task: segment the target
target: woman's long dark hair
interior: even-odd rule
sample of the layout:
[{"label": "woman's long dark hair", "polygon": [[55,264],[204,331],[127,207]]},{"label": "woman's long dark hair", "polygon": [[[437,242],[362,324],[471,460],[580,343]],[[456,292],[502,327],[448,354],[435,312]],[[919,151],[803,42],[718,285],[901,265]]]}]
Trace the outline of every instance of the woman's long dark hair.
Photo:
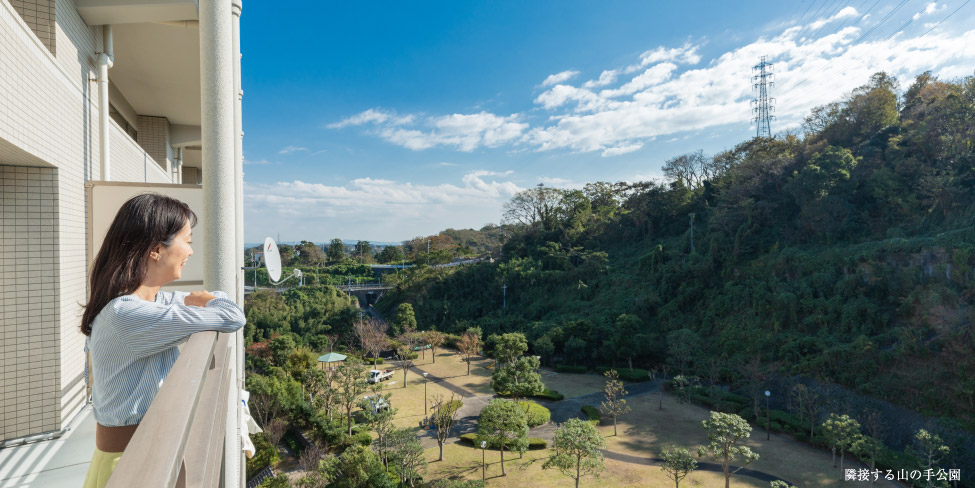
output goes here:
[{"label": "woman's long dark hair", "polygon": [[90,295],[81,321],[81,332],[90,336],[92,322],[106,304],[115,298],[135,292],[145,279],[150,252],[158,245],[170,246],[174,237],[189,223],[195,227],[197,220],[195,213],[182,201],[162,195],[149,193],[135,196],[123,204],[116,215],[108,231],[92,266],[90,277]]}]

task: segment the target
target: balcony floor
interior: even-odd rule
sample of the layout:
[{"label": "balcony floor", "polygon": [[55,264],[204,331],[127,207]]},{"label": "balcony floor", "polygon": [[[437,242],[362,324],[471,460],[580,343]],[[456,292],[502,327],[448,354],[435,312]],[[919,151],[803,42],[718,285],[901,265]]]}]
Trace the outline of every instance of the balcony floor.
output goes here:
[{"label": "balcony floor", "polygon": [[70,422],[70,430],[58,439],[0,449],[0,488],[29,487],[59,488],[64,487],[76,488],[82,485],[94,450],[95,422],[89,405]]}]

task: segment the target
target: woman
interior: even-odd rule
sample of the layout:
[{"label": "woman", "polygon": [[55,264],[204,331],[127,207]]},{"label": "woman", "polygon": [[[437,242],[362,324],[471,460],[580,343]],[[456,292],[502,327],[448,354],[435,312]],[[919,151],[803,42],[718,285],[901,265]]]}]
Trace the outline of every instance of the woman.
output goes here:
[{"label": "woman", "polygon": [[207,330],[233,332],[244,326],[245,318],[240,308],[222,292],[163,292],[159,288],[180,278],[183,266],[191,254],[191,234],[197,218],[185,203],[157,194],[143,194],[128,200],[118,211],[92,266],[90,278],[90,299],[83,314],[81,330],[87,336],[86,345],[90,351],[93,378],[92,401],[96,427],[96,449],[84,484],[85,488],[104,487],[128,442],[179,355],[178,345],[194,333]]}]

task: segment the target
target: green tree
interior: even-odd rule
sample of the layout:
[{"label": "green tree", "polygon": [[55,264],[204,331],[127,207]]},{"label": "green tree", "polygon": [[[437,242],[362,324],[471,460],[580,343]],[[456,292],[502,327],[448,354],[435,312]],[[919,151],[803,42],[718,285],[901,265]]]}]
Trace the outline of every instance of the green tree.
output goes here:
[{"label": "green tree", "polygon": [[401,480],[404,485],[414,487],[416,483],[422,476],[422,472],[426,469],[427,463],[424,457],[424,450],[419,439],[413,429],[396,429],[391,433],[390,440],[392,446],[391,459],[398,467]]},{"label": "green tree", "polygon": [[606,446],[604,441],[592,423],[573,417],[561,425],[555,432],[553,443],[556,452],[542,465],[544,469],[555,468],[565,475],[573,478],[577,488],[582,477],[590,475],[598,477],[600,472],[605,469],[601,450]]},{"label": "green tree", "polygon": [[431,346],[432,358],[432,362],[435,363],[436,359],[437,349],[443,345],[446,340],[446,336],[441,332],[434,330],[430,330],[423,333],[423,339],[425,343]]},{"label": "green tree", "polygon": [[845,414],[840,416],[830,412],[828,420],[822,424],[823,434],[832,449],[833,457],[833,466],[836,467],[836,455],[837,449],[840,453],[840,468],[843,470],[844,453],[854,445],[861,436],[859,422]]},{"label": "green tree", "polygon": [[297,260],[299,264],[307,266],[313,266],[322,264],[325,260],[326,256],[321,247],[312,242],[302,240],[295,248],[298,253]]},{"label": "green tree", "polygon": [[[937,472],[940,463],[945,456],[949,455],[950,449],[939,436],[935,435],[924,429],[920,429],[915,435],[914,441],[915,447],[911,450],[922,460],[922,467],[933,472]],[[937,479],[927,478],[925,486],[929,488],[936,486],[948,486],[947,483],[939,483]]]},{"label": "green tree", "polygon": [[589,347],[585,340],[572,336],[566,342],[564,348],[564,355],[567,361],[569,361],[574,365],[578,365],[579,362],[586,362],[589,356],[588,351]]},{"label": "green tree", "polygon": [[693,458],[689,450],[671,445],[665,448],[662,452],[664,461],[661,466],[669,478],[675,481],[675,488],[679,488],[679,482],[685,478],[689,473],[697,468],[697,462]]},{"label": "green tree", "polygon": [[493,353],[498,365],[510,364],[515,362],[519,358],[528,350],[528,344],[524,334],[520,333],[507,333],[498,337],[495,342]]},{"label": "green tree", "polygon": [[363,240],[359,240],[354,246],[353,251],[353,257],[357,257],[360,263],[364,263],[368,262],[372,260],[372,248],[371,244],[367,241]]},{"label": "green tree", "polygon": [[612,341],[614,349],[619,356],[626,359],[630,371],[633,372],[633,357],[642,352],[642,341],[634,340],[643,330],[643,322],[638,316],[630,314],[621,314],[615,321],[615,327]]},{"label": "green tree", "polygon": [[367,366],[359,359],[353,356],[350,356],[336,368],[335,378],[337,394],[339,403],[345,409],[347,420],[348,435],[352,435],[352,412],[354,407],[358,406],[362,395],[368,390],[368,383],[365,377]]},{"label": "green tree", "polygon": [[377,261],[384,264],[398,264],[405,259],[404,255],[400,247],[398,246],[389,245],[384,247],[377,255]]},{"label": "green tree", "polygon": [[333,238],[330,242],[327,248],[326,255],[329,262],[336,263],[343,261],[346,257],[346,250],[345,245],[341,239]]},{"label": "green tree", "polygon": [[397,306],[396,312],[391,324],[390,333],[395,336],[402,334],[407,329],[417,329],[417,323],[412,304],[408,303],[402,303]]},{"label": "green tree", "polygon": [[[737,415],[711,411],[709,420],[702,421],[702,426],[707,430],[708,444],[698,449],[698,456],[710,456],[721,462],[725,481],[725,488],[730,488],[730,476],[746,465],[758,459],[759,455],[742,443],[750,436],[751,426],[744,419]],[[731,461],[740,458],[744,462],[742,466],[733,471],[729,471],[729,465]]]},{"label": "green tree", "polygon": [[320,464],[320,469],[331,482],[328,486],[336,488],[393,488],[394,486],[388,476],[385,468],[376,455],[367,447],[355,444],[346,449],[341,456],[330,456]]},{"label": "green tree", "polygon": [[457,346],[464,360],[467,364],[467,375],[470,375],[470,370],[471,362],[473,359],[479,352],[481,346],[480,335],[481,333],[479,328],[468,328],[461,336],[459,341],[457,342]]},{"label": "green tree", "polygon": [[286,365],[288,358],[294,351],[296,347],[295,341],[291,335],[283,335],[274,338],[270,341],[269,346],[272,362],[275,366],[283,367]]},{"label": "green tree", "polygon": [[442,394],[436,394],[432,396],[433,406],[433,412],[432,417],[433,423],[437,430],[436,435],[439,448],[439,461],[443,461],[443,449],[444,445],[450,436],[450,432],[456,420],[457,411],[463,406],[462,400],[458,398],[452,393],[449,399],[445,399]]},{"label": "green tree", "polygon": [[538,370],[540,366],[539,360],[533,356],[527,357],[523,356],[518,358],[512,363],[499,364],[492,375],[491,386],[495,392],[512,395],[514,399],[530,397],[542,392],[545,388]]},{"label": "green tree", "polygon": [[[861,461],[868,461],[871,471],[875,470],[877,458],[881,453],[885,446],[879,439],[871,436],[859,436],[850,447],[850,452],[854,453]],[[871,484],[876,483],[871,477]]]},{"label": "green tree", "polygon": [[687,328],[683,328],[669,333],[666,338],[671,362],[676,369],[679,375],[686,375],[689,368],[693,362],[694,358],[700,353],[701,347],[701,343],[699,335],[695,332]]},{"label": "green tree", "polygon": [[312,369],[307,371],[303,379],[303,383],[305,387],[305,391],[311,395],[312,403],[318,412],[324,412],[325,417],[331,422],[333,411],[338,401],[338,393],[333,384],[336,374],[336,368],[326,368],[324,369]]},{"label": "green tree", "polygon": [[623,382],[619,380],[619,376],[616,370],[609,370],[604,373],[607,379],[603,390],[606,400],[602,402],[601,407],[602,414],[613,417],[614,432],[614,436],[618,435],[617,432],[617,421],[618,417],[627,413],[631,410],[625,399],[627,392],[624,387]]},{"label": "green tree", "polygon": [[552,364],[552,360],[555,350],[554,344],[548,335],[544,335],[537,339],[534,344],[534,349],[536,353],[550,364]]},{"label": "green tree", "polygon": [[482,410],[478,422],[478,439],[500,447],[500,451],[502,475],[506,475],[504,464],[504,451],[506,447],[522,452],[527,446],[527,438],[529,429],[527,425],[527,416],[524,409],[517,405],[514,401],[499,399],[494,399]]}]

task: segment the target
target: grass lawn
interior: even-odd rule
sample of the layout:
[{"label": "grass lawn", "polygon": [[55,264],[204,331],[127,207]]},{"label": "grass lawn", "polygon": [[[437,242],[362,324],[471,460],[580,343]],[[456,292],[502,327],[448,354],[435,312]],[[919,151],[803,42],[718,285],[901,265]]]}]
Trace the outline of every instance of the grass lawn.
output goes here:
[{"label": "grass lawn", "polygon": [[[706,440],[706,434],[700,423],[708,416],[708,409],[691,405],[679,405],[671,395],[663,395],[663,411],[658,411],[658,394],[649,394],[630,399],[631,412],[619,419],[619,437],[612,436],[613,428],[609,422],[598,427],[610,451],[642,457],[659,457],[663,448],[669,444],[686,447],[693,452]],[[747,467],[783,478],[804,487],[824,487],[841,486],[841,471],[832,467],[830,453],[798,443],[787,437],[773,435],[771,441],[766,441],[763,429],[755,428],[747,444],[762,457]],[[506,453],[507,477],[500,476],[499,452],[487,451],[488,486],[523,488],[529,479],[532,488],[572,486],[572,479],[554,470],[542,470],[541,465],[552,450],[526,452],[524,459],[517,459],[517,454]],[[490,395],[490,359],[474,360],[470,376],[466,375],[466,365],[453,350],[440,350],[435,365],[428,351],[426,359],[417,359],[415,366],[476,395]],[[672,487],[673,483],[658,466],[650,466],[605,459],[607,469],[600,479],[584,478],[580,486],[606,487],[627,486]],[[445,462],[437,462],[438,448],[425,450],[429,465],[425,479],[455,478],[476,479],[480,477],[481,452],[464,444],[452,443],[445,446]],[[399,410],[396,421],[397,426],[416,428],[424,413],[424,380],[412,370],[408,374],[408,386],[403,388],[403,370],[397,370],[392,380],[384,383],[385,391],[392,394],[391,404]],[[567,398],[601,391],[605,382],[603,375],[558,373],[544,368],[543,380],[548,388],[562,392]],[[724,486],[721,473],[697,471],[682,482],[682,486],[695,487]],[[743,476],[732,476],[732,485],[740,487],[768,487],[767,483]],[[428,382],[427,388],[428,399],[439,393],[449,397],[450,392],[442,383]],[[699,459],[700,462],[717,462],[712,459]]]},{"label": "grass lawn", "polygon": [[[467,366],[453,350],[439,350],[437,356],[437,362],[433,364],[430,350],[426,352],[426,359],[416,359],[415,366],[454,385],[479,395],[491,394],[490,383],[490,372],[483,367],[493,361],[483,359],[472,361],[471,376],[466,376]],[[426,380],[412,369],[407,374],[407,386],[403,388],[403,371],[397,368],[392,379],[383,382],[384,393],[391,393],[391,405],[398,410],[395,424],[399,427],[418,427],[418,423],[424,416],[424,384]],[[428,409],[435,394],[442,394],[446,399],[450,397],[451,392],[440,383],[429,381],[425,386],[428,399]],[[393,366],[388,364],[379,366],[390,368]]]},{"label": "grass lawn", "polygon": [[605,385],[605,377],[601,375],[589,374],[582,374],[562,373],[543,367],[540,371],[543,382],[548,389],[557,391],[568,398],[602,391]]},{"label": "grass lawn", "polygon": [[[598,428],[605,437],[607,448],[611,451],[640,456],[659,457],[663,448],[670,444],[686,447],[696,454],[696,449],[706,441],[706,433],[700,423],[709,416],[709,410],[695,405],[678,404],[672,396],[665,394],[663,398],[663,411],[658,410],[658,393],[640,396],[627,401],[633,411],[619,418],[619,437],[613,437],[613,428],[609,420]],[[775,475],[804,487],[822,487],[843,486],[840,468],[832,468],[831,453],[796,442],[790,438],[773,434],[770,441],[766,441],[764,429],[754,427],[747,445],[761,456],[747,467]],[[733,485],[745,482],[748,478],[732,476]],[[699,461],[718,462],[712,459],[699,459]],[[851,462],[848,458],[846,467],[852,467]]]},{"label": "grass lawn", "polygon": [[[543,470],[542,465],[552,450],[527,451],[521,460],[516,453],[505,452],[505,468],[508,476],[501,476],[500,453],[495,450],[486,451],[487,487],[538,488],[574,486],[572,479],[553,469]],[[633,464],[605,459],[606,468],[599,478],[583,477],[580,483],[580,487],[616,487],[635,486],[657,488],[672,488],[674,484],[659,467]],[[425,479],[479,479],[481,475],[481,463],[482,453],[479,449],[460,444],[450,444],[444,448],[445,462],[437,462],[439,452],[437,448],[425,450],[429,464]],[[723,486],[723,476],[719,473],[696,471],[680,484],[689,487],[708,487]],[[767,488],[768,484],[745,478],[733,480],[733,487]]]}]

